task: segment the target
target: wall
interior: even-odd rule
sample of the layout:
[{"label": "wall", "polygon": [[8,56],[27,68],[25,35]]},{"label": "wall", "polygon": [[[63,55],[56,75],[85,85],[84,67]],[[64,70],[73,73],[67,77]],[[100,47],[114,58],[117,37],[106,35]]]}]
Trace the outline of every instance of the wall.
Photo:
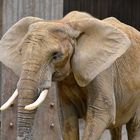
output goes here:
[{"label": "wall", "polygon": [[139,13],[140,1],[138,0],[133,1],[131,0],[76,0],[65,0],[64,3],[64,15],[73,10],[85,11],[100,19],[102,19],[108,17],[113,16],[117,18],[123,22],[128,24],[140,30],[140,11]]}]

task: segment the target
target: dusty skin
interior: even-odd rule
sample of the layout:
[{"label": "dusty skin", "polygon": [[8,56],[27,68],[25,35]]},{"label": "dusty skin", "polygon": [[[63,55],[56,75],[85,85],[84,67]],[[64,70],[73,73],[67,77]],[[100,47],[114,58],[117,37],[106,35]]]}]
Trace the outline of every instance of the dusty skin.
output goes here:
[{"label": "dusty skin", "polygon": [[[63,139],[66,140],[79,140],[78,121],[79,118],[84,118],[86,123],[82,140],[99,140],[105,129],[109,129],[112,136],[112,140],[121,140],[121,133],[122,125],[126,124],[129,140],[140,140],[140,57],[140,33],[132,27],[122,23],[118,20],[112,17],[103,20],[99,20],[86,13],[74,11],[68,14],[62,19],[54,21],[46,20],[34,17],[27,17],[22,19],[10,28],[3,37],[0,42],[0,61],[10,68],[19,76],[19,80],[17,84],[18,107],[17,124],[18,129],[17,134],[17,140],[31,140],[32,138],[31,132],[36,109],[45,99],[47,95],[47,92],[51,86],[52,81],[56,81],[62,109]],[[2,106],[1,110],[6,109],[15,98],[15,93],[7,103]],[[36,97],[39,95],[38,100]]]}]

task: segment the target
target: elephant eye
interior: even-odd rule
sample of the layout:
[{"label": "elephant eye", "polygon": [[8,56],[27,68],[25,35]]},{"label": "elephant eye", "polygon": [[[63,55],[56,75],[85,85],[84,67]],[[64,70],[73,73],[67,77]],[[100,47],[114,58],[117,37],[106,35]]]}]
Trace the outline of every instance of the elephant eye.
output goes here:
[{"label": "elephant eye", "polygon": [[61,52],[53,52],[52,56],[53,60],[57,60],[57,59],[61,58],[62,54]]}]

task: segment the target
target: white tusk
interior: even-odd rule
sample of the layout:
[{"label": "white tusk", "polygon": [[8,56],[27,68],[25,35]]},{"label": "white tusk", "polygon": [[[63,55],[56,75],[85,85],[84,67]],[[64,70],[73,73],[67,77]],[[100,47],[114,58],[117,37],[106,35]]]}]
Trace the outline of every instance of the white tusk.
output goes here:
[{"label": "white tusk", "polygon": [[49,90],[43,90],[37,100],[33,103],[29,105],[25,106],[25,108],[23,109],[28,110],[33,110],[37,108],[42,102],[43,104],[43,102],[45,99],[47,95],[48,91]]},{"label": "white tusk", "polygon": [[18,91],[17,88],[11,97],[10,97],[6,103],[1,106],[0,110],[2,111],[6,109],[11,105],[18,95]]}]

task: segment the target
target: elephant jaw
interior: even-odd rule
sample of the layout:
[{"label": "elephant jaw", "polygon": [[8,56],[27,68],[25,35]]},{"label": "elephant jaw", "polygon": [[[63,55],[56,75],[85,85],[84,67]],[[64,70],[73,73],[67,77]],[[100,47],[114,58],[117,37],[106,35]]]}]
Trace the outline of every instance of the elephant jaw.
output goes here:
[{"label": "elephant jaw", "polygon": [[[25,106],[25,108],[23,109],[28,110],[33,110],[37,108],[40,104],[42,104],[45,99],[47,95],[48,91],[46,88],[45,90],[43,90],[37,100],[33,103],[29,105]],[[17,88],[11,97],[10,97],[6,103],[2,105],[0,109],[1,111],[5,110],[11,106],[11,103],[12,105],[14,101],[18,96],[18,92]]]}]

